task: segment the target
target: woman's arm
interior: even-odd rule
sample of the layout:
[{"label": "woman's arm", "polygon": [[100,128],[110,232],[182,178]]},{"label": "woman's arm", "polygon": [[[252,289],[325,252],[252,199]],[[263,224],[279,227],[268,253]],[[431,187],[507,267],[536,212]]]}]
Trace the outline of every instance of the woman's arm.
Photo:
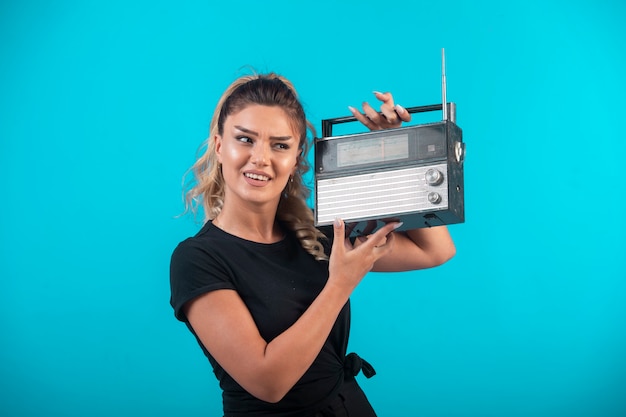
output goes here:
[{"label": "woman's arm", "polygon": [[386,237],[398,224],[388,224],[369,237],[368,241],[353,247],[345,237],[345,225],[339,220],[334,229],[334,239],[329,265],[329,278],[323,290],[299,319],[289,328],[273,340],[264,341],[248,309],[234,290],[219,290],[207,293],[187,303],[184,310],[191,325],[205,347],[226,372],[253,396],[268,402],[278,402],[293,387],[315,360],[329,335],[338,316],[354,289],[379,259],[389,254],[393,248],[394,239]]},{"label": "woman's arm", "polygon": [[386,256],[380,258],[375,264],[372,271],[381,272],[394,272],[424,269],[441,265],[451,259],[456,254],[456,248],[446,226],[439,226],[437,227],[409,230],[402,232],[392,232],[395,236],[395,240],[393,248]]}]

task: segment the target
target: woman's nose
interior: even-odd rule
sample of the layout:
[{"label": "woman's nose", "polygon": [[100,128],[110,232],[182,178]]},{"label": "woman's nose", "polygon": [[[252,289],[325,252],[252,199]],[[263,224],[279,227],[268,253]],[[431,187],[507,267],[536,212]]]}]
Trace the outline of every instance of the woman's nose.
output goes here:
[{"label": "woman's nose", "polygon": [[257,143],[253,148],[251,161],[257,165],[267,165],[269,162],[269,157],[270,159],[269,153],[270,151],[269,146],[261,143]]}]

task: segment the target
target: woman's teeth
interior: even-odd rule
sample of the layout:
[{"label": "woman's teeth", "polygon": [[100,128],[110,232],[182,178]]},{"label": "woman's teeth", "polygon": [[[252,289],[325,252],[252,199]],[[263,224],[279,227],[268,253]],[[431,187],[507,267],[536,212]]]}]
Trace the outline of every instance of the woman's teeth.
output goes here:
[{"label": "woman's teeth", "polygon": [[252,179],[257,180],[264,181],[268,181],[269,179],[269,177],[262,175],[250,173],[244,173],[245,176]]}]

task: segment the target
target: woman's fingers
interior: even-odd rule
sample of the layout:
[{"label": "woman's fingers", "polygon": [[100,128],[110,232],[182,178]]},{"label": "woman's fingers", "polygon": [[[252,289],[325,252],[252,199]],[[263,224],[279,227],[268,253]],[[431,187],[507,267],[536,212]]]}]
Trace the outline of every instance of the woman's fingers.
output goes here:
[{"label": "woman's fingers", "polygon": [[348,108],[355,118],[364,125],[371,130],[380,130],[379,126],[371,120],[365,115],[361,114],[356,108],[349,106]]},{"label": "woman's fingers", "polygon": [[374,91],[374,95],[383,103],[380,109],[381,114],[384,119],[383,121],[390,125],[398,125],[403,121],[396,112],[395,110],[393,97],[391,93],[387,92],[383,93]]},{"label": "woman's fingers", "polygon": [[411,121],[411,115],[405,108],[400,105],[396,104],[394,107],[396,113],[400,118],[402,121],[407,122]]},{"label": "woman's fingers", "polygon": [[370,250],[383,248],[391,246],[394,238],[391,232],[401,226],[402,222],[392,222],[386,224],[377,231],[375,233],[364,236],[360,236],[356,238],[354,248],[365,246],[364,250]]},{"label": "woman's fingers", "polygon": [[362,103],[363,113],[354,108],[349,106],[349,109],[355,118],[371,130],[379,130],[400,127],[402,122],[411,120],[411,116],[405,108],[399,105],[395,105],[392,93],[373,91],[376,98],[382,102],[380,111],[376,111],[369,103],[365,102]]}]

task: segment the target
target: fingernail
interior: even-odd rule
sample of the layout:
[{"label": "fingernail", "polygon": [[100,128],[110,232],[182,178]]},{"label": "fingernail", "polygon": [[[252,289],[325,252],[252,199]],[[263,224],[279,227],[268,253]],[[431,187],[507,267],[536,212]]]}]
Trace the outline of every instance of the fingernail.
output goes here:
[{"label": "fingernail", "polygon": [[338,228],[341,227],[342,223],[342,221],[339,217],[335,217],[334,222],[334,226]]},{"label": "fingernail", "polygon": [[351,113],[355,113],[357,111],[354,107],[350,106],[348,106],[348,108]]},{"label": "fingernail", "polygon": [[395,110],[398,114],[402,114],[406,112],[406,109],[400,105],[396,104],[395,106]]},{"label": "fingernail", "polygon": [[372,92],[376,95],[383,95],[384,93],[378,91],[374,91]]},{"label": "fingernail", "polygon": [[400,228],[403,224],[403,222],[399,222],[394,226],[394,230]]}]

